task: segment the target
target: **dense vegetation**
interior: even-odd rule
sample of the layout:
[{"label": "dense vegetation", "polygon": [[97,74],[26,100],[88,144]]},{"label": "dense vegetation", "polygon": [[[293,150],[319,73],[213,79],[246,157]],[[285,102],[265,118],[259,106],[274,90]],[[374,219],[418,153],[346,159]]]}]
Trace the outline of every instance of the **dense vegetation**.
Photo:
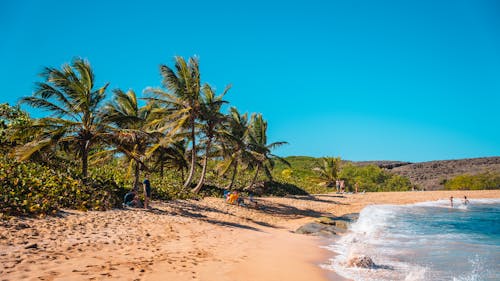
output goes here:
[{"label": "dense vegetation", "polygon": [[408,180],[374,166],[359,167],[336,158],[289,157],[285,159],[273,154],[272,150],[287,142],[268,143],[267,136],[268,123],[261,114],[240,113],[236,107],[229,107],[227,114],[221,111],[229,102],[224,99],[231,87],[229,85],[219,95],[211,85],[202,82],[197,58],[187,60],[176,56],[174,66],[160,65],[161,87],[148,87],[141,98],[132,90],[113,89],[109,95],[109,83],[96,87],[93,70],[88,62],[78,58],[60,69],[47,67],[41,74],[43,81],[36,82],[34,95],[20,99],[21,103],[44,111],[47,115],[41,118],[32,118],[17,106],[2,104],[0,108],[0,138],[2,153],[8,157],[0,158],[0,175],[1,213],[9,215],[40,214],[52,213],[61,208],[73,208],[87,210],[105,210],[119,205],[124,193],[131,188],[140,188],[141,173],[148,172],[154,189],[153,198],[165,200],[180,198],[190,198],[209,195],[220,196],[224,189],[237,189],[262,195],[308,194],[332,191],[332,181],[343,178],[349,192],[357,182],[361,190],[371,191],[388,190],[407,190],[411,187]]},{"label": "dense vegetation", "polygon": [[331,192],[335,188],[332,183],[336,179],[344,180],[346,185],[346,191],[350,192],[354,192],[354,185],[358,182],[358,191],[403,191],[410,190],[412,186],[409,179],[390,172],[375,165],[356,165],[351,162],[343,161],[339,158],[325,158],[319,159],[311,157],[295,156],[285,158],[291,165],[291,167],[286,167],[282,165],[277,165],[274,172],[277,178],[297,186],[311,193],[318,193]]},{"label": "dense vegetation", "polygon": [[483,172],[485,173],[473,174],[466,174],[460,175],[444,181],[444,185],[445,189],[450,190],[470,190],[493,189],[500,189],[500,172]]}]

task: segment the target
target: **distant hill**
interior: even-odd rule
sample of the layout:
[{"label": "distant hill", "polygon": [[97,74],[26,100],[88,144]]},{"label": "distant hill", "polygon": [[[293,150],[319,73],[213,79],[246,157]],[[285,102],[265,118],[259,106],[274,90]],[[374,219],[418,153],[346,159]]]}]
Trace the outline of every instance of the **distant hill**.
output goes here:
[{"label": "distant hill", "polygon": [[477,158],[453,160],[447,160],[424,162],[410,164],[398,166],[390,170],[396,173],[408,177],[412,183],[417,185],[421,188],[425,188],[427,190],[435,190],[444,188],[442,184],[445,179],[450,179],[458,175],[465,174],[476,174],[488,171],[493,171],[500,172],[500,157],[486,157],[484,158]]},{"label": "distant hill", "polygon": [[[450,179],[458,175],[467,174],[476,174],[488,171],[493,171],[500,172],[500,157],[486,157],[482,158],[477,158],[453,160],[444,160],[425,162],[414,163],[397,161],[347,161],[359,166],[370,165],[375,165],[405,177],[409,178],[412,183],[420,188],[424,188],[427,190],[436,190],[443,189],[443,181]],[[304,176],[309,176],[313,175],[312,169],[319,166],[320,159],[306,156],[290,156],[284,158],[291,163],[293,168],[301,171]],[[280,167],[281,169],[286,167]]]}]

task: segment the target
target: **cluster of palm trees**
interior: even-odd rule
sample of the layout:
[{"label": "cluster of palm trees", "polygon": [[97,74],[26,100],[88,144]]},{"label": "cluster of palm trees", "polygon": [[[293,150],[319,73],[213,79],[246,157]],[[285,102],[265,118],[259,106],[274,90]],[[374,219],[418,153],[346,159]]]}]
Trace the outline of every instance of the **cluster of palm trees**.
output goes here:
[{"label": "cluster of palm trees", "polygon": [[[144,98],[139,98],[133,90],[125,92],[119,89],[115,89],[111,100],[106,100],[106,93],[109,83],[97,88],[94,84],[94,74],[88,61],[78,58],[58,69],[46,67],[42,74],[44,81],[37,83],[33,95],[20,99],[23,104],[48,111],[49,116],[33,120],[31,124],[34,140],[19,147],[16,152],[19,158],[27,159],[37,155],[57,152],[62,149],[80,158],[82,178],[87,179],[89,160],[102,161],[122,155],[128,159],[130,171],[134,170],[134,186],[138,185],[141,171],[150,171],[158,168],[162,176],[165,167],[181,171],[184,188],[192,188],[192,192],[199,192],[204,185],[209,159],[217,160],[217,171],[222,175],[231,172],[231,181],[228,188],[232,187],[239,168],[254,169],[255,174],[250,185],[254,184],[261,169],[269,178],[276,159],[287,162],[270,151],[286,142],[267,143],[267,123],[260,114],[242,114],[234,107],[229,108],[229,114],[222,113],[224,105],[229,102],[222,100],[231,87],[229,85],[220,95],[207,83],[201,83],[198,59],[194,56],[187,61],[181,57],[175,57],[175,64],[173,68],[161,64],[162,88],[146,88]],[[202,161],[198,182],[193,185],[196,169]],[[187,177],[183,175],[188,170]]]}]

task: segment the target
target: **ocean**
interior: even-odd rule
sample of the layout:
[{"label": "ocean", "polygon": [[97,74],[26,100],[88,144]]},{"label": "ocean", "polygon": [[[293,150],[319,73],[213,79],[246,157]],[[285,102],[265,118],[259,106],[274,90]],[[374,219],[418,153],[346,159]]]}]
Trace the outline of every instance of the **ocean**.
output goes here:
[{"label": "ocean", "polygon": [[[464,204],[463,198],[455,198],[453,209],[449,200],[444,200],[407,205],[369,205],[361,211],[358,221],[352,224],[349,231],[327,248],[336,253],[335,257],[322,266],[346,278],[358,281],[378,281],[393,280],[416,281],[424,280],[475,281],[500,281],[500,199],[469,199],[469,204]],[[354,256],[369,256],[375,264],[372,268],[346,268],[346,262]]]}]

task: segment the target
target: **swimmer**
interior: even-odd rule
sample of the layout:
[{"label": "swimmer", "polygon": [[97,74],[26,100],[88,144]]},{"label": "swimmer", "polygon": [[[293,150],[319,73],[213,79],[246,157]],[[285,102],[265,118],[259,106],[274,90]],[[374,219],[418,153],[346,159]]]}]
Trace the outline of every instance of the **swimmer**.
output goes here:
[{"label": "swimmer", "polygon": [[450,199],[450,204],[453,209],[453,196],[451,196]]},{"label": "swimmer", "polygon": [[470,204],[469,203],[469,199],[468,201],[467,196],[464,196],[464,203],[463,201],[464,205]]}]

